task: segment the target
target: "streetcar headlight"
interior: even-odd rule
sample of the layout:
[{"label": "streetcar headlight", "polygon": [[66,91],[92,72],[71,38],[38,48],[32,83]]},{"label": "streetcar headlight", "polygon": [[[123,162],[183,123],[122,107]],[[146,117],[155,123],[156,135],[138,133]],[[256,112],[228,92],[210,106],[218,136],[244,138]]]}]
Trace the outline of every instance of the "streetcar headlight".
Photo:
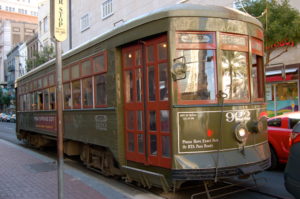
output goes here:
[{"label": "streetcar headlight", "polygon": [[235,131],[235,136],[237,140],[241,143],[245,142],[247,138],[248,132],[248,131],[245,125],[241,124],[240,124],[236,126]]}]

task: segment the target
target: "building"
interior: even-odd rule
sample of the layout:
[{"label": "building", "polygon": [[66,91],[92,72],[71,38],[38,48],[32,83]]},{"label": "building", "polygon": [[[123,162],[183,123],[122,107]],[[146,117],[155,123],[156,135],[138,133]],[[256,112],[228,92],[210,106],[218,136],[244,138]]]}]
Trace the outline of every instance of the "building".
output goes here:
[{"label": "building", "polygon": [[51,38],[50,23],[50,3],[48,0],[44,0],[40,2],[38,6],[38,24],[39,22],[38,37],[40,42],[39,47],[39,49],[43,49],[43,47],[50,46],[54,46],[54,43]]},{"label": "building", "polygon": [[8,12],[13,12],[22,14],[27,15],[33,16],[37,16],[37,4],[38,0],[0,0],[0,10],[4,10]]},{"label": "building", "polygon": [[36,34],[37,26],[37,17],[33,16],[16,13],[9,12],[1,10],[0,11],[0,83],[1,85],[5,85],[7,80],[5,78],[5,74],[4,61],[6,58],[6,56],[11,49],[20,42],[26,41]]},{"label": "building", "polygon": [[[267,82],[266,87],[266,96],[268,104],[268,115],[272,116],[281,114],[285,112],[296,111],[300,109],[298,107],[300,103],[299,101],[300,91],[299,87],[300,71],[299,73],[300,65],[300,44],[295,46],[292,42],[281,41],[276,44],[274,44],[274,48],[277,48],[274,53],[276,55],[280,54],[283,51],[288,47],[288,51],[284,53],[279,57],[275,59],[266,67],[266,78]],[[298,0],[290,0],[290,5],[300,11],[300,5]]]},{"label": "building", "polygon": [[87,0],[79,0],[73,1],[69,0],[69,14],[70,18],[68,36],[67,40],[62,44],[63,51],[65,52],[73,48],[75,48],[81,44],[101,34],[119,26],[128,21],[157,9],[174,4],[185,3],[220,5],[229,7],[233,7],[235,0],[166,0],[160,1],[162,0],[117,0],[103,0],[99,1]]}]

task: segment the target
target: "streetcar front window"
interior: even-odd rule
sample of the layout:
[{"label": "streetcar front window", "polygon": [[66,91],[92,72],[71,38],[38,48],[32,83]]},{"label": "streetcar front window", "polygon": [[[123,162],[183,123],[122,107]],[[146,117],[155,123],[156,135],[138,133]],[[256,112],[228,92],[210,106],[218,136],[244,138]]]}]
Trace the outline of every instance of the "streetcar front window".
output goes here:
[{"label": "streetcar front window", "polygon": [[247,53],[243,52],[223,50],[224,51],[221,51],[222,62],[221,67],[222,65],[222,78],[221,76],[222,84],[222,91],[227,94],[226,100],[241,100],[248,99],[249,97],[248,74]]},{"label": "streetcar front window", "polygon": [[215,50],[177,50],[177,56],[180,57],[182,56],[185,57],[186,65],[187,69],[186,74],[186,78],[182,79],[178,81],[180,100],[216,100],[216,83],[215,76],[216,78],[215,62],[214,58]]}]

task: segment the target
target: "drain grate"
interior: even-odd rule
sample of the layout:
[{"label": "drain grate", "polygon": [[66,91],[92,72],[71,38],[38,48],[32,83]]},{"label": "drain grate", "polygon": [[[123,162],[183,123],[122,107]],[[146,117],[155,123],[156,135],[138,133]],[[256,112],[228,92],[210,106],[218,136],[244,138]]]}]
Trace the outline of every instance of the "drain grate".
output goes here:
[{"label": "drain grate", "polygon": [[32,164],[28,165],[31,170],[37,172],[47,172],[52,171],[57,169],[57,166],[55,162],[48,162],[46,163],[42,163]]}]

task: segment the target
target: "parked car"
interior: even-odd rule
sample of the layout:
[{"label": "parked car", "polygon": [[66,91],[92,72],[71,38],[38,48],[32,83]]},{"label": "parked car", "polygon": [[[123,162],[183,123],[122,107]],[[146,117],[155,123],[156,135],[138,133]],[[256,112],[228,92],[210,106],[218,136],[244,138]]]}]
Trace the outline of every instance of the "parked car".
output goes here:
[{"label": "parked car", "polygon": [[4,113],[0,113],[0,121],[3,121],[3,119],[6,114]]},{"label": "parked car", "polygon": [[279,163],[287,163],[289,152],[290,147],[289,144],[289,139],[293,128],[300,120],[300,112],[290,112],[292,113],[287,113],[282,115],[273,117],[268,119],[268,138],[270,147],[271,155],[271,167],[269,168],[273,169],[277,167]]},{"label": "parked car", "polygon": [[5,114],[1,115],[1,121],[6,121],[7,116],[8,115]]},{"label": "parked car", "polygon": [[6,122],[10,122],[11,116],[12,115],[7,115],[7,117],[5,119]]},{"label": "parked car", "polygon": [[284,172],[285,186],[288,192],[289,192],[296,198],[300,198],[300,174],[299,170],[300,166],[300,121],[294,128],[291,134],[290,138],[290,142],[291,146],[288,161]]},{"label": "parked car", "polygon": [[11,119],[10,117],[10,122],[16,122],[16,114],[12,114]]}]

